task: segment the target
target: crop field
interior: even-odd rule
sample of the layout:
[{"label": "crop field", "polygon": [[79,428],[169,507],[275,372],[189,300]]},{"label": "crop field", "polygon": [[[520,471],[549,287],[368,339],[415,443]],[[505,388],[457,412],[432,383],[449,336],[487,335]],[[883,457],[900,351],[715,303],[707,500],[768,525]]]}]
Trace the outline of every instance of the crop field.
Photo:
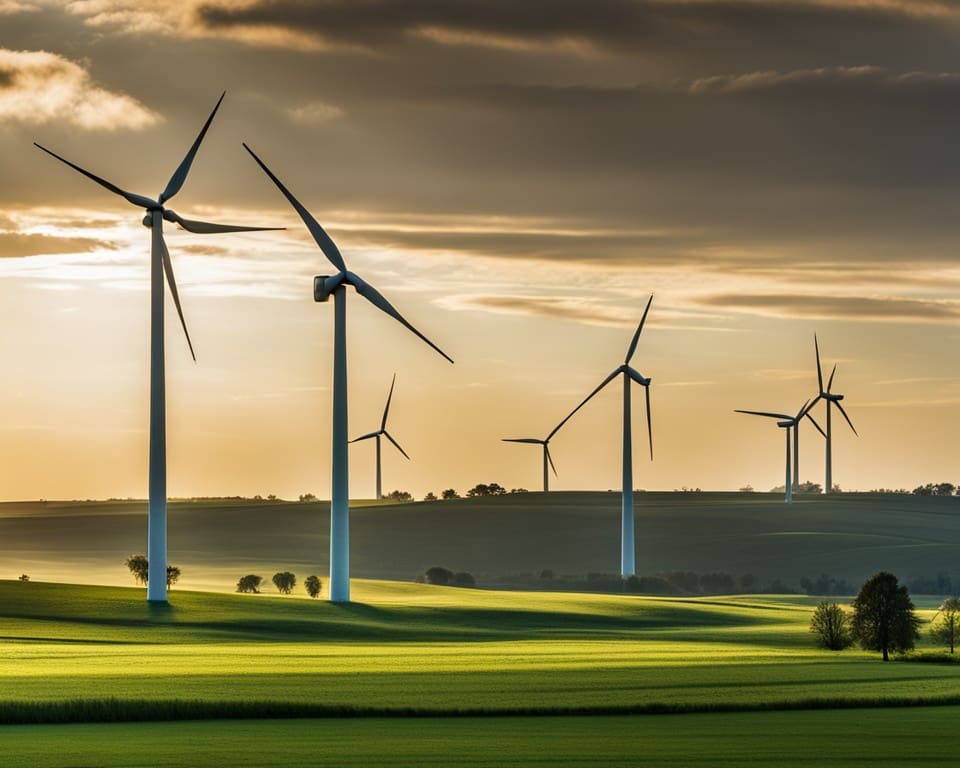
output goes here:
[{"label": "crop field", "polygon": [[471,590],[357,580],[349,607],[304,598],[174,591],[168,608],[147,606],[141,589],[0,581],[0,747],[4,766],[149,765],[440,765],[568,765],[761,764],[814,765],[811,748],[827,750],[846,765],[942,765],[942,742],[960,712],[960,664],[880,662],[874,653],[818,651],[807,628],[814,599],[793,596],[680,599]]},{"label": "crop field", "polygon": [[[644,574],[666,571],[726,572],[736,578],[749,571],[766,584],[777,579],[796,590],[800,579],[825,573],[857,585],[881,568],[906,580],[945,573],[960,582],[960,498],[850,493],[828,496],[799,496],[788,506],[779,495],[763,493],[648,493],[635,494],[637,563]],[[558,575],[619,572],[620,494],[598,492],[555,492],[402,504],[351,502],[352,573],[358,577],[409,581],[434,564],[474,574],[481,586],[524,586],[546,568]],[[329,532],[328,503],[208,500],[170,503],[169,559],[183,569],[181,588],[230,591],[241,574],[291,570],[301,576],[328,572]],[[122,563],[127,554],[145,551],[146,505],[145,501],[0,503],[0,577],[15,578],[23,572],[38,580],[124,585],[132,583]]]}]

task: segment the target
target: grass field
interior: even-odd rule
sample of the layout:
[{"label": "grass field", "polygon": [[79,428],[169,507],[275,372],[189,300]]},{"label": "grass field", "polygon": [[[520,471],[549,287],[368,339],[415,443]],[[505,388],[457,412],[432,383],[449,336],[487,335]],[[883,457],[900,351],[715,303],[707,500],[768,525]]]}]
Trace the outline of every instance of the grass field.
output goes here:
[{"label": "grass field", "polygon": [[[637,562],[642,573],[681,570],[728,573],[736,577],[748,572],[767,582],[777,579],[796,589],[801,577],[826,573],[857,585],[879,569],[891,570],[904,580],[945,572],[960,583],[960,498],[857,494],[799,497],[789,506],[779,496],[762,493],[641,493],[636,495]],[[353,575],[368,578],[410,580],[433,564],[473,573],[482,585],[523,584],[517,577],[551,569],[558,575],[619,572],[620,497],[617,493],[557,492],[398,505],[353,503],[351,534]],[[327,573],[329,519],[327,503],[200,501],[170,504],[169,544],[171,561],[183,568],[182,588],[231,590],[240,576],[251,571],[268,577],[278,570],[292,570],[300,576]],[[123,585],[131,582],[122,562],[127,554],[145,551],[146,502],[25,502],[0,504],[0,575],[12,579],[24,572],[39,580]]]}]

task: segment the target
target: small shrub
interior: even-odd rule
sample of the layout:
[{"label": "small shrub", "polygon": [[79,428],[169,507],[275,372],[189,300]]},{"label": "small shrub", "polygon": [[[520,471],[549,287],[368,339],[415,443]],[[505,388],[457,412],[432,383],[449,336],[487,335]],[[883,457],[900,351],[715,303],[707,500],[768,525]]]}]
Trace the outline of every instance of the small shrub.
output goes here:
[{"label": "small shrub", "polygon": [[19,578],[20,583],[21,582],[28,582],[31,580],[30,579],[29,575],[25,574],[21,574]]}]

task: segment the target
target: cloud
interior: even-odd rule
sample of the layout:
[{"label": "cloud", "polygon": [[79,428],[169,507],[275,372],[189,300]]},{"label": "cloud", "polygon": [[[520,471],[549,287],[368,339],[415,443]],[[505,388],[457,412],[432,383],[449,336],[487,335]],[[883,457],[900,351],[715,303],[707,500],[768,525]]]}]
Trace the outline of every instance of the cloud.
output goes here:
[{"label": "cloud", "polygon": [[112,243],[102,240],[91,238],[59,237],[40,234],[29,234],[5,232],[0,232],[0,258],[14,258],[41,255],[86,253],[105,250],[113,250],[116,246]]},{"label": "cloud", "polygon": [[465,310],[476,309],[507,314],[516,314],[551,319],[575,320],[598,325],[622,327],[630,325],[634,318],[628,317],[624,313],[594,304],[584,300],[559,297],[513,296],[456,296],[444,299],[440,302],[448,308]]},{"label": "cloud", "polygon": [[314,101],[288,110],[289,115],[293,121],[299,123],[307,125],[314,125],[337,119],[343,116],[343,110],[335,105],[329,104],[324,102]]},{"label": "cloud", "polygon": [[952,322],[960,318],[960,301],[889,297],[836,296],[780,294],[722,294],[697,298],[696,303],[713,307],[722,307],[728,310],[780,317],[809,317],[866,321],[911,322]]},{"label": "cloud", "polygon": [[81,65],[53,53],[42,51],[18,51],[0,48],[0,122],[17,122],[35,124],[62,121],[87,130],[143,129],[160,121],[160,117],[132,97],[98,87]]}]

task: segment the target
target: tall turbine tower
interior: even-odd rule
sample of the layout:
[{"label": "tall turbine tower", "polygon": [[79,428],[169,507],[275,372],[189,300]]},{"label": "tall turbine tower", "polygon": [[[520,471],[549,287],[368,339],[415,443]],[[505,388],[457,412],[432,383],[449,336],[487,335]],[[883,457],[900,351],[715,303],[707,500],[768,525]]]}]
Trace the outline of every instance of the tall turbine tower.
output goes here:
[{"label": "tall turbine tower", "polygon": [[167,565],[165,395],[164,350],[164,276],[170,289],[192,357],[196,359],[182,311],[172,264],[163,236],[163,221],[174,222],[191,233],[204,234],[255,231],[262,231],[269,228],[215,224],[185,219],[163,205],[179,192],[185,181],[200,145],[225,95],[222,94],[193,144],[157,199],[130,193],[74,164],[39,144],[35,146],[132,204],[145,209],[144,226],[151,230],[151,351],[148,533],[148,558],[149,564],[147,600],[151,602],[166,602],[166,575]]},{"label": "tall turbine tower", "polygon": [[383,498],[382,490],[381,457],[381,436],[385,436],[397,449],[405,458],[410,459],[408,455],[391,435],[386,431],[386,425],[396,378],[396,374],[394,374],[382,418],[379,430],[361,436],[350,441],[352,443],[374,438],[376,441],[376,497],[378,500]]},{"label": "tall turbine tower", "polygon": [[379,309],[399,322],[452,364],[453,360],[402,317],[383,295],[353,272],[348,271],[342,256],[332,240],[316,220],[300,203],[249,147],[244,143],[245,148],[295,209],[325,256],[338,271],[333,276],[318,276],[314,278],[314,301],[325,302],[334,296],[334,344],[331,511],[329,601],[338,603],[350,601],[349,563],[349,517],[347,409],[346,318],[346,286],[351,285],[363,297]]},{"label": "tall turbine tower", "polygon": [[791,480],[791,429],[793,430],[794,460],[794,474],[797,470],[796,456],[799,446],[797,438],[797,432],[800,423],[804,417],[808,417],[817,429],[826,436],[815,420],[809,417],[809,411],[812,406],[809,399],[793,417],[787,414],[735,409],[734,412],[764,417],[778,419],[777,426],[786,430],[785,489],[785,502],[789,504],[792,500],[792,493],[794,489],[794,484]]},{"label": "tall turbine tower", "polygon": [[635,561],[634,511],[633,486],[631,412],[631,381],[644,386],[646,405],[646,411],[651,461],[653,456],[649,385],[652,379],[644,377],[630,365],[652,301],[651,295],[629,347],[623,363],[604,379],[558,426],[554,432],[564,425],[575,413],[617,376],[623,376],[622,487],[621,572],[622,577],[634,575],[636,570]]},{"label": "tall turbine tower", "polygon": [[817,337],[815,333],[815,346],[817,369],[819,393],[812,403],[811,407],[822,399],[826,401],[826,427],[825,484],[824,493],[833,493],[832,470],[832,429],[831,406],[835,405],[839,410],[856,436],[858,434],[840,401],[844,399],[844,395],[832,393],[832,386],[837,367],[836,363],[832,369],[825,391],[823,384],[823,378]]}]

